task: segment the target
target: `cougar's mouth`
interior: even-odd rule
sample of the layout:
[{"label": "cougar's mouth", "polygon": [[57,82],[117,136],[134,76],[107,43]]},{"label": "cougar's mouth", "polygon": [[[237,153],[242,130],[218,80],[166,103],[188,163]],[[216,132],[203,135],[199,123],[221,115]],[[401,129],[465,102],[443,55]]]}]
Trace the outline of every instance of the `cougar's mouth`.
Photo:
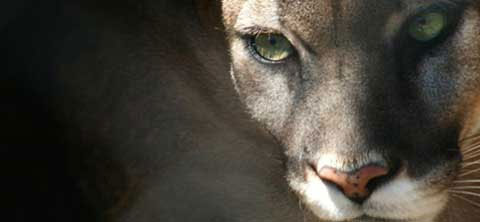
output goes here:
[{"label": "cougar's mouth", "polygon": [[409,177],[405,168],[393,169],[391,173],[377,180],[372,179],[372,183],[368,184],[365,189],[372,190],[367,196],[363,196],[360,201],[356,198],[351,196],[339,185],[331,181],[323,179],[314,168],[307,164],[304,168],[304,176],[296,178],[289,177],[290,185],[310,211],[322,220],[331,221],[374,222],[398,222],[402,221],[409,222],[428,222],[433,220],[443,209],[447,201],[447,193],[445,190],[431,186],[428,182],[434,175],[419,179],[414,179]]},{"label": "cougar's mouth", "polygon": [[351,220],[351,222],[408,222],[423,222],[421,221],[410,220],[398,219],[400,220],[392,219],[387,219],[371,217],[366,215],[365,215],[358,218]]}]

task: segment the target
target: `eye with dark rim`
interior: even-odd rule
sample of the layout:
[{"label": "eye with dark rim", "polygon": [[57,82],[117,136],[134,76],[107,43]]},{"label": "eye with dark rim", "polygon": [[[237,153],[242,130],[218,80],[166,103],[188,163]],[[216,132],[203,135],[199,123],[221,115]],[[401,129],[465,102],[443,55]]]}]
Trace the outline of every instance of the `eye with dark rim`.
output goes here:
[{"label": "eye with dark rim", "polygon": [[447,34],[452,31],[454,23],[455,18],[451,11],[447,6],[438,5],[425,9],[421,11],[411,18],[409,20],[407,23],[407,32],[410,38],[416,41],[416,42],[425,44],[428,43],[432,43],[436,40],[440,40],[446,37]]},{"label": "eye with dark rim", "polygon": [[293,55],[295,51],[294,48],[290,42],[284,35],[275,33],[259,33],[248,38],[248,43],[249,47],[252,54],[255,58],[261,62],[266,63],[281,63],[283,62]]},{"label": "eye with dark rim", "polygon": [[442,10],[431,10],[423,12],[413,18],[410,22],[408,26],[408,32],[411,38],[415,39],[416,41],[423,42],[428,42],[434,39],[440,35],[444,31],[447,26],[448,22],[447,14]]},{"label": "eye with dark rim", "polygon": [[412,17],[408,19],[404,26],[404,30],[410,40],[410,44],[417,44],[416,47],[422,46],[427,47],[432,47],[443,42],[456,31],[457,26],[464,10],[464,6],[455,4],[437,4],[426,8],[422,9]]},{"label": "eye with dark rim", "polygon": [[440,45],[447,41],[456,31],[466,6],[462,4],[456,4],[437,4],[424,8],[420,10],[405,22],[399,34],[395,39],[396,56],[398,63],[398,70],[402,70],[402,73],[406,73],[410,75],[399,75],[406,78],[412,74],[416,74],[416,64],[422,60],[421,58],[427,55],[435,55],[435,49]]}]

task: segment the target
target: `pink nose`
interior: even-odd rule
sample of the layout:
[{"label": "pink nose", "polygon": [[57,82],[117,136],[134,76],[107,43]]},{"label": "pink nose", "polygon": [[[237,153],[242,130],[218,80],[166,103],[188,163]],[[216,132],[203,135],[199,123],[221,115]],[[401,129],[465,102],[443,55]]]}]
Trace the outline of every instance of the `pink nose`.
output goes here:
[{"label": "pink nose", "polygon": [[388,174],[388,169],[378,166],[368,165],[357,170],[353,172],[349,173],[342,172],[330,167],[325,167],[321,168],[318,172],[319,177],[324,180],[336,184],[343,192],[348,198],[355,199],[364,199],[368,197],[371,191],[368,190],[367,185],[372,179],[381,177]]}]

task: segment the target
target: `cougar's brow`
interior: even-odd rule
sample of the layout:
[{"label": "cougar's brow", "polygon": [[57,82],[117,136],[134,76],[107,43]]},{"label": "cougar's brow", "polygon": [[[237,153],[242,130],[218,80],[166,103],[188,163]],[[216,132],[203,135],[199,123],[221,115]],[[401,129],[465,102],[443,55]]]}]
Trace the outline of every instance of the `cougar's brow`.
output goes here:
[{"label": "cougar's brow", "polygon": [[278,11],[278,3],[274,0],[267,0],[263,1],[253,0],[247,0],[243,5],[235,23],[234,28],[238,31],[251,29],[253,27],[261,27],[267,30],[280,30],[280,19]]}]

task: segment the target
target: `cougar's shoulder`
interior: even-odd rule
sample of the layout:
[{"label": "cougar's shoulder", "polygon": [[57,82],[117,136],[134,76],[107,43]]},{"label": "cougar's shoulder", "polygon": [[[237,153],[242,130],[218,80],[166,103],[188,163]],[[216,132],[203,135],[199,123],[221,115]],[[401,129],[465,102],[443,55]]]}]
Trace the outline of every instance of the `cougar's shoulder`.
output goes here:
[{"label": "cougar's shoulder", "polygon": [[[301,216],[297,202],[284,180],[282,153],[270,135],[250,119],[240,102],[230,78],[229,52],[222,24],[220,2],[208,1],[57,1],[45,11],[34,10],[34,15],[26,14],[9,34],[11,39],[5,47],[11,55],[20,55],[6,60],[7,70],[13,75],[19,73],[16,84],[28,87],[28,94],[36,104],[31,106],[45,111],[57,132],[49,138],[52,142],[48,153],[62,153],[57,155],[46,155],[44,161],[56,166],[49,172],[59,180],[41,180],[49,194],[55,192],[64,202],[52,200],[41,206],[36,203],[22,210],[27,211],[35,206],[39,209],[51,209],[53,202],[67,209],[61,214],[18,215],[29,219],[57,217],[70,219],[69,213],[81,215],[75,220],[84,221],[290,221]],[[63,179],[67,181],[64,186],[53,184]],[[35,182],[25,186],[35,190]],[[24,112],[35,112],[34,108]]]}]

